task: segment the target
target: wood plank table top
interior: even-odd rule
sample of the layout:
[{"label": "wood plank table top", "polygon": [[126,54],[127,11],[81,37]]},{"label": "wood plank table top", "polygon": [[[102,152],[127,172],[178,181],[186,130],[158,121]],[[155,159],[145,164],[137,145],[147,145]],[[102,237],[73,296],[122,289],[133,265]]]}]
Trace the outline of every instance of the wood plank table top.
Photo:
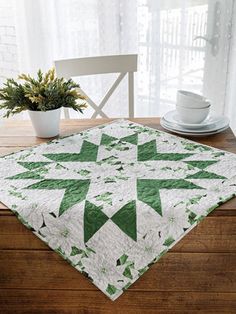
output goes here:
[{"label": "wood plank table top", "polygon": [[[112,302],[88,280],[48,247],[30,231],[20,223],[10,210],[0,203],[0,313],[128,313],[158,313],[172,314],[177,313],[236,313],[236,197],[216,209],[155,264],[118,299]],[[30,122],[12,120],[0,125],[0,156],[45,142],[46,141],[35,137]],[[229,129],[220,134],[194,139],[198,142],[236,153],[236,140],[231,130]],[[61,135],[68,135],[110,121],[109,119],[61,120]],[[130,120],[162,130],[158,118],[137,118]]]}]

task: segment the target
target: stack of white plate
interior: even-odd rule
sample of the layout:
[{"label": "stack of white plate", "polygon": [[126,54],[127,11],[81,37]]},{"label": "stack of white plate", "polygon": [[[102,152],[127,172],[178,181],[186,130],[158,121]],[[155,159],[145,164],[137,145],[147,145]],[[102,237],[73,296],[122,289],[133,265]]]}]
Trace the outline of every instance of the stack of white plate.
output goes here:
[{"label": "stack of white plate", "polygon": [[211,135],[219,133],[225,130],[229,127],[229,120],[227,117],[218,115],[212,111],[207,119],[202,122],[197,124],[193,124],[185,123],[181,121],[176,110],[174,110],[167,113],[162,117],[160,122],[163,128],[167,130],[178,134],[198,137],[203,136]]}]

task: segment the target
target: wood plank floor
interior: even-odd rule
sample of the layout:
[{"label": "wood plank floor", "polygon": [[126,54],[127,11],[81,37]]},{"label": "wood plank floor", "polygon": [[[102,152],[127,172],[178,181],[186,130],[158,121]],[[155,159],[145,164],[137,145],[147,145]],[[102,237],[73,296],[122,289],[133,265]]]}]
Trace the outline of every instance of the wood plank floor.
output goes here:
[{"label": "wood plank floor", "polygon": [[[215,210],[153,266],[118,299],[112,302],[89,281],[73,268],[57,254],[50,249],[17,220],[13,213],[0,203],[0,313],[128,313],[166,313],[236,313],[236,199],[232,199]],[[0,155],[11,153],[44,142],[44,140],[34,137],[30,122],[10,121],[0,127]],[[229,129],[223,133],[209,137],[197,139],[199,142],[236,153],[236,141],[233,132]],[[69,120],[61,122],[61,135],[67,135],[109,121],[102,119],[100,120]],[[156,128],[161,129],[158,118],[141,118],[134,121]]]}]

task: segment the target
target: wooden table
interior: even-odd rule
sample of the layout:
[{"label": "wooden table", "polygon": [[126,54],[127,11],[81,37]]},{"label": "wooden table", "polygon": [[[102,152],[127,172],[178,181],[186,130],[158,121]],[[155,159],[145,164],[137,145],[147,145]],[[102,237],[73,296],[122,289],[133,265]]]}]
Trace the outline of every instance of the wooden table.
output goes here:
[{"label": "wooden table", "polygon": [[[88,280],[72,267],[57,254],[50,249],[19,222],[15,216],[4,205],[0,203],[0,313],[126,313],[158,313],[236,313],[236,199],[228,202],[214,211],[192,231],[187,235],[168,253],[135,283],[119,298],[115,302],[111,301]],[[2,155],[44,142],[46,140],[35,138],[29,122],[19,121],[9,122],[0,127],[0,154]],[[236,141],[233,132],[229,129],[223,133],[209,137],[196,139],[199,142],[236,153]],[[61,122],[61,134],[65,135],[104,123],[109,120],[69,120]],[[133,120],[160,130],[159,119],[149,118],[142,118]]]}]

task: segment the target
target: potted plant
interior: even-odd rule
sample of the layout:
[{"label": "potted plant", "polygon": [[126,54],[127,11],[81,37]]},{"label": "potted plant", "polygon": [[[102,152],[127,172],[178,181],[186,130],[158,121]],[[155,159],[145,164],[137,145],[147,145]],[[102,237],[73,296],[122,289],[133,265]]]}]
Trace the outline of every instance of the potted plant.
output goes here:
[{"label": "potted plant", "polygon": [[39,137],[46,138],[57,136],[59,133],[59,128],[61,107],[71,108],[82,113],[86,106],[85,97],[80,94],[79,89],[79,85],[70,79],[66,80],[63,78],[56,78],[54,69],[50,69],[47,73],[43,74],[41,70],[38,71],[36,79],[27,74],[21,74],[18,78],[24,82],[19,83],[13,79],[8,79],[4,85],[4,87],[0,89],[0,98],[3,102],[0,105],[0,109],[6,110],[4,117],[8,117],[28,109],[28,111],[37,136]]}]

